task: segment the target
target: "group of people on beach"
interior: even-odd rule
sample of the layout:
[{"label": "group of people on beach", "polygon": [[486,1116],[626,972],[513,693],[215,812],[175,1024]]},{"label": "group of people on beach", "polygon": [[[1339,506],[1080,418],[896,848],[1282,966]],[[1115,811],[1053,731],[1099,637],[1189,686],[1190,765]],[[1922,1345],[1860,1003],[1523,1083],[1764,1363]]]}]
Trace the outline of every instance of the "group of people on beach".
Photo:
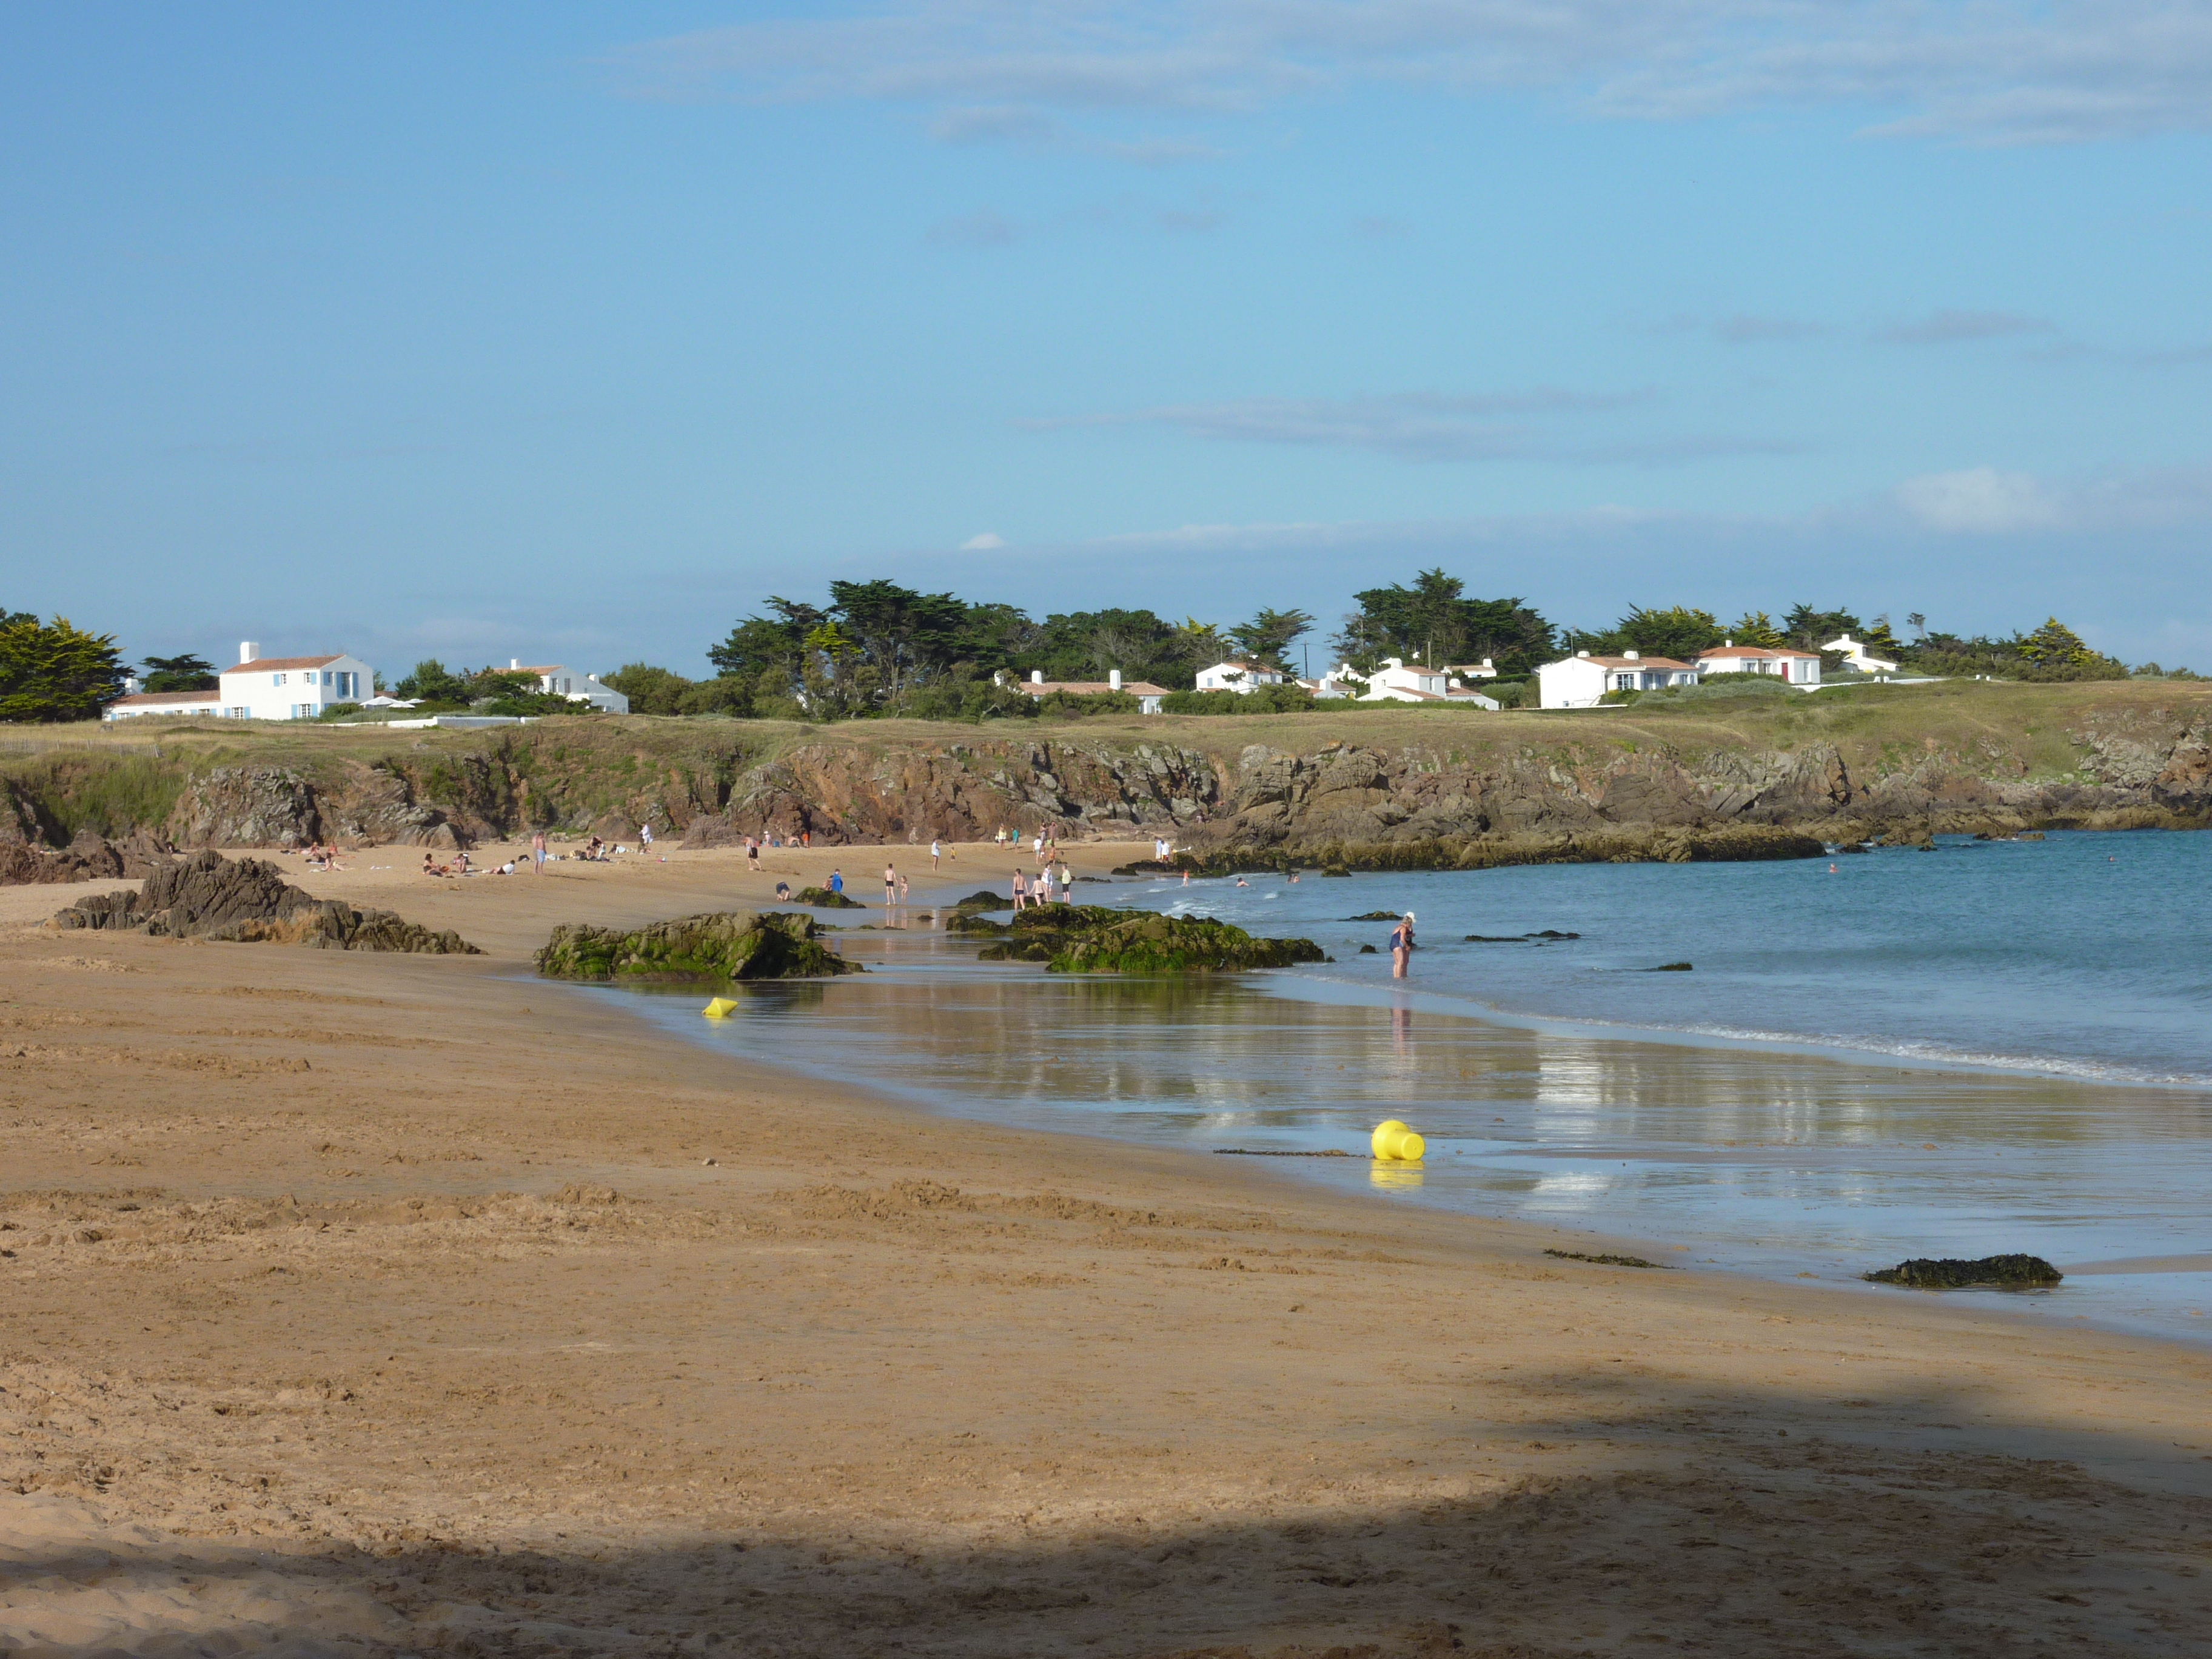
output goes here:
[{"label": "group of people on beach", "polygon": [[1072,874],[1063,861],[1055,870],[1048,865],[1033,879],[1018,866],[1013,872],[1012,880],[1012,908],[1016,912],[1054,902],[1066,903],[1072,902]]}]

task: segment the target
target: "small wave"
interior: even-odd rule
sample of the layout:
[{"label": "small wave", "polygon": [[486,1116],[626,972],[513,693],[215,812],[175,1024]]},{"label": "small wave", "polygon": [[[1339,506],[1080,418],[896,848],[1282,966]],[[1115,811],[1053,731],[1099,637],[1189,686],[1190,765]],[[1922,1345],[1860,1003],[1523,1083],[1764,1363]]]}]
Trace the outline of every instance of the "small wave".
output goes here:
[{"label": "small wave", "polygon": [[[2107,1060],[1977,1050],[1911,1038],[1790,1031],[1709,1023],[1640,1023],[1509,1006],[1447,988],[1398,985],[1424,996],[1465,1002],[1510,1023],[1529,1022],[1598,1032],[1619,1032],[1623,1041],[1641,1036],[1709,1038],[1729,1042],[1747,1042],[1906,1060],[1930,1067],[1962,1066],[2109,1085],[2212,1090],[2212,1074],[2156,1069]],[[1298,978],[1371,991],[1381,988],[1373,981],[1308,969],[1298,971]]]}]

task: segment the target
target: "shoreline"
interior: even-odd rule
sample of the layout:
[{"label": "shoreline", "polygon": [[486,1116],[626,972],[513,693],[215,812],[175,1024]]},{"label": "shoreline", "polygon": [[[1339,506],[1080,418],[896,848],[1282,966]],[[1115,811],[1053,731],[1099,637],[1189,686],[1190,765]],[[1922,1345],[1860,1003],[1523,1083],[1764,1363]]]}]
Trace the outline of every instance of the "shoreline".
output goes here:
[{"label": "shoreline", "polygon": [[0,892],[11,1142],[0,1418],[9,1431],[0,1546],[45,1577],[10,1582],[0,1619],[133,1651],[157,1629],[263,1630],[393,1653],[454,1645],[730,1651],[1172,1654],[1233,1643],[1269,1655],[1364,1643],[1388,1658],[1512,1642],[1540,1654],[1641,1652],[1656,1636],[1733,1656],[1831,1650],[1836,1636],[1973,1653],[2069,1632],[2106,1651],[2136,1649],[2147,1620],[2185,1651],[2207,1607],[2195,1563],[2212,1501],[2211,1358],[2171,1343],[2021,1323],[1971,1306],[1835,1297],[1700,1270],[1659,1274],[1544,1258],[1554,1230],[1352,1199],[1231,1161],[940,1118],[664,1041],[617,1010],[550,1006],[517,970],[556,920],[614,925],[748,901],[741,854],[468,884],[287,878],[464,933],[485,958],[382,957],[43,932],[28,924],[85,889]]}]

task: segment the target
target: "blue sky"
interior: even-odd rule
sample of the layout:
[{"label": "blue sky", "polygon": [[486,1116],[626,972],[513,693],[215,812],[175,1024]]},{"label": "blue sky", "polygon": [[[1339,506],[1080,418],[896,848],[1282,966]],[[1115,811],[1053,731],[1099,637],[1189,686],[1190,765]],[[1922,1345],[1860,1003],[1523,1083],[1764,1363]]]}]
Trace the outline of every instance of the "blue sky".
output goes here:
[{"label": "blue sky", "polygon": [[421,657],[704,668],[703,650],[769,592],[815,599],[830,577],[879,575],[1047,611],[1125,603],[1230,623],[1268,604],[1338,617],[1352,592],[1434,564],[1586,628],[1639,604],[1779,611],[1800,600],[1972,632],[2033,625],[2054,611],[2117,653],[2211,669],[2212,5],[1860,4],[1850,0],[1229,0],[1188,5],[927,1],[850,6],[8,7],[0,93],[0,602],[117,632],[129,653],[350,648],[393,674]]}]

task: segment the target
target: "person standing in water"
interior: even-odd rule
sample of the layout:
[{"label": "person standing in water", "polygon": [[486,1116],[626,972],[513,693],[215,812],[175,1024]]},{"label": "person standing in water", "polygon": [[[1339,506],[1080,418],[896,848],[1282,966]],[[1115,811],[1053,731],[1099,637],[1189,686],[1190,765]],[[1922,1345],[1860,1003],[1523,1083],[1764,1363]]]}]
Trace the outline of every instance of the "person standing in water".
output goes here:
[{"label": "person standing in water", "polygon": [[895,908],[897,901],[898,876],[894,865],[887,861],[884,874],[886,910]]},{"label": "person standing in water", "polygon": [[1018,914],[1026,908],[1027,896],[1027,878],[1018,865],[1013,872],[1012,885],[1012,900],[1013,910]]},{"label": "person standing in water", "polygon": [[1395,929],[1390,939],[1394,978],[1407,978],[1410,956],[1414,942],[1414,914],[1408,911]]},{"label": "person standing in water", "polygon": [[933,838],[931,845],[930,854],[932,860],[933,874],[938,872],[942,854],[941,843],[939,839]]}]

